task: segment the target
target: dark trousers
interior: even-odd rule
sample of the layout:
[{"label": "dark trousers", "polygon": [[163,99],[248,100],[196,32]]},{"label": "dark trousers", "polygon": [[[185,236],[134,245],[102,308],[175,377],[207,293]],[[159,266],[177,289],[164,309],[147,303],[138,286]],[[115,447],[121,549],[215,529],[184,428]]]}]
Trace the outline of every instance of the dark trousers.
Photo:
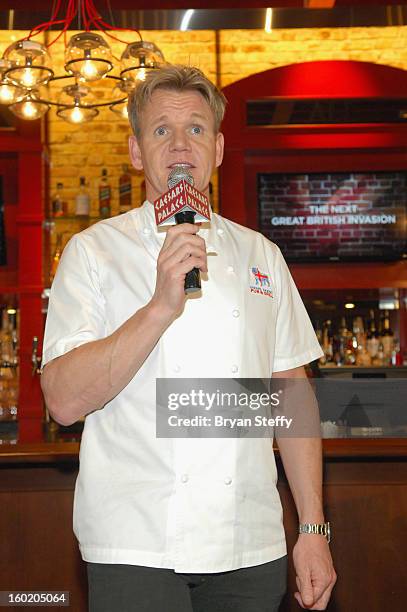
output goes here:
[{"label": "dark trousers", "polygon": [[130,565],[88,563],[89,603],[89,612],[277,612],[286,589],[287,581],[287,556],[256,566],[218,573],[194,574],[175,573],[173,570]]}]

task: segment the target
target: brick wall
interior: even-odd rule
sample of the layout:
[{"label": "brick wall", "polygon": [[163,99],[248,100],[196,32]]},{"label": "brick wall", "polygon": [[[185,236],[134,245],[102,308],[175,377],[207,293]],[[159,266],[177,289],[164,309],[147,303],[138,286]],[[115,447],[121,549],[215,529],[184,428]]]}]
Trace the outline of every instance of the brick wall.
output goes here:
[{"label": "brick wall", "polygon": [[222,31],[220,37],[221,85],[225,86],[249,75],[280,66],[298,62],[321,60],[349,60],[368,61],[403,68],[407,68],[406,26],[382,27],[337,28],[279,29],[268,34],[262,30],[234,30]]}]

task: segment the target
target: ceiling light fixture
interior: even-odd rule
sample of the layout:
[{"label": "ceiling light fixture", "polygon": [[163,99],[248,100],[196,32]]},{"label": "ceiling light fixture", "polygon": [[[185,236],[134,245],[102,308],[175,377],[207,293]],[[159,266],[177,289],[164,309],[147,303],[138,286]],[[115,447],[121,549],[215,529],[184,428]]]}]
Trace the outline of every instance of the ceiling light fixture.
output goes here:
[{"label": "ceiling light fixture", "polygon": [[[54,0],[54,7],[49,21],[34,27],[26,38],[13,42],[5,51],[0,61],[0,104],[6,104],[14,114],[21,118],[33,120],[43,116],[51,106],[56,107],[58,116],[69,122],[77,124],[92,120],[99,113],[98,108],[108,107],[123,118],[127,117],[127,99],[130,92],[140,81],[144,80],[148,71],[158,68],[165,63],[164,56],[154,43],[144,41],[138,29],[118,28],[104,21],[95,8],[93,0],[68,0],[65,14],[60,15],[62,0]],[[56,75],[52,66],[49,48],[62,36],[64,37],[65,49],[65,74]],[[107,101],[97,102],[92,93],[92,84],[103,79],[111,79],[114,85]],[[100,33],[126,46],[117,65],[109,44]],[[63,27],[47,45],[41,44],[33,38],[49,30],[53,26]],[[111,30],[117,30],[134,32],[138,35],[139,41],[126,42],[112,34]],[[53,85],[63,79],[70,79],[69,83],[57,95],[56,100],[52,99],[50,88],[43,88],[49,84]],[[82,29],[82,21],[84,26],[84,31],[74,35],[66,43],[66,33],[76,18],[78,22],[78,29]],[[120,74],[112,75],[108,73],[116,70]]]}]

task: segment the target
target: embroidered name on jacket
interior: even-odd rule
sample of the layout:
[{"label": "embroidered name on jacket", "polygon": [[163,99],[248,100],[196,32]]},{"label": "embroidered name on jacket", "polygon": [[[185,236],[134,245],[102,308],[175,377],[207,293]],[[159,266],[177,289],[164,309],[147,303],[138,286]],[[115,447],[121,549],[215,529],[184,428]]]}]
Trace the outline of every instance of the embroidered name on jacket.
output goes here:
[{"label": "embroidered name on jacket", "polygon": [[270,280],[268,275],[261,272],[258,267],[250,267],[250,280],[251,278],[250,289],[251,293],[255,293],[267,296],[272,298],[273,294],[271,288]]}]

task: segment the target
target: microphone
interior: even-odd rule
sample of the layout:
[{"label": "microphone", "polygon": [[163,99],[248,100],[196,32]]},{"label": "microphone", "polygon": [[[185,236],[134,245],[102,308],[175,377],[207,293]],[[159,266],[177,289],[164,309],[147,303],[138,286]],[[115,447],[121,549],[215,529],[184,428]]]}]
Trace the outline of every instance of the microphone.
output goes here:
[{"label": "microphone", "polygon": [[[155,219],[158,226],[171,225],[185,223],[192,223],[210,220],[210,209],[209,202],[206,196],[194,188],[194,180],[188,165],[183,164],[179,164],[172,169],[167,179],[168,191],[162,195],[154,202]],[[198,268],[194,268],[186,274],[184,289],[186,294],[193,293],[201,289],[200,272]]]}]

